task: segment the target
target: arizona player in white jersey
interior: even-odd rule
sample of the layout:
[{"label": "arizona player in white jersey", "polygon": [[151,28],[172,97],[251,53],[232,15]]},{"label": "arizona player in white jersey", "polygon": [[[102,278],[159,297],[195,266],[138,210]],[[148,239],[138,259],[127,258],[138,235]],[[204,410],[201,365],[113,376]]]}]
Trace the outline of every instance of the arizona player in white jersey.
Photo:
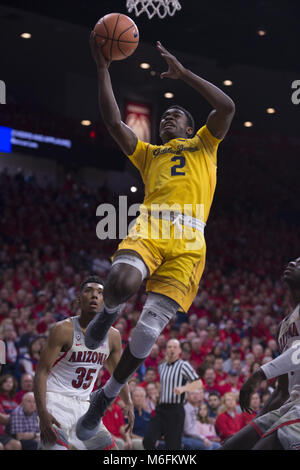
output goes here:
[{"label": "arizona player in white jersey", "polygon": [[[99,371],[104,365],[111,374],[121,357],[122,349],[121,337],[117,329],[111,327],[102,345],[95,350],[90,350],[85,346],[84,335],[87,326],[101,308],[103,301],[102,293],[103,289],[103,281],[99,278],[94,276],[87,279],[82,283],[78,300],[81,311],[81,315],[58,322],[51,328],[47,343],[41,354],[34,379],[34,390],[40,424],[41,436],[44,449],[59,450],[66,450],[70,448],[81,450],[96,450],[117,449],[111,435],[101,422],[96,435],[87,441],[81,441],[76,437],[75,428],[77,421],[88,410],[90,403],[90,397]],[[133,428],[134,418],[133,408],[127,384],[121,390],[120,395],[124,402],[129,425],[128,429]]]},{"label": "arizona player in white jersey", "polygon": [[278,327],[277,338],[281,354],[273,360],[263,365],[246,381],[240,392],[240,405],[243,411],[251,411],[249,404],[251,395],[263,380],[274,378],[278,377],[278,385],[263,409],[253,421],[223,444],[222,450],[300,450],[300,258],[290,262],[284,272],[283,279],[289,288],[294,310],[284,318]]}]

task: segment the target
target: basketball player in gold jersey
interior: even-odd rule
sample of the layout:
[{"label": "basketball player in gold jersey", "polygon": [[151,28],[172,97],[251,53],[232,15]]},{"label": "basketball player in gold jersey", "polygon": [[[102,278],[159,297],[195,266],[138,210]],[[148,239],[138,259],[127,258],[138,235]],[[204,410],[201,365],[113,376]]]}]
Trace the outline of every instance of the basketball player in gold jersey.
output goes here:
[{"label": "basketball player in gold jersey", "polygon": [[190,113],[180,106],[172,106],[163,113],[159,129],[162,145],[153,145],[140,141],[132,130],[121,119],[120,111],[115,100],[109,73],[109,65],[91,33],[91,50],[97,66],[100,112],[107,128],[122,150],[139,170],[145,185],[145,198],[141,207],[141,213],[127,237],[122,241],[113,257],[113,263],[103,292],[104,306],[88,327],[85,336],[86,346],[91,349],[99,347],[107,331],[122,310],[122,304],[138,291],[143,280],[147,279],[146,289],[148,294],[141,316],[132,334],[130,344],[126,348],[111,378],[92,400],[89,410],[78,422],[76,430],[78,438],[86,440],[95,434],[106,408],[118,394],[123,385],[149,354],[158,336],[178,310],[187,312],[197,292],[199,283],[204,269],[206,252],[204,236],[204,229],[209,213],[216,185],[217,147],[229,130],[235,111],[235,106],[232,100],[217,87],[187,69],[157,41],[157,50],[167,63],[169,69],[161,74],[161,78],[179,79],[199,93],[213,108],[205,124],[194,134],[194,121]]}]

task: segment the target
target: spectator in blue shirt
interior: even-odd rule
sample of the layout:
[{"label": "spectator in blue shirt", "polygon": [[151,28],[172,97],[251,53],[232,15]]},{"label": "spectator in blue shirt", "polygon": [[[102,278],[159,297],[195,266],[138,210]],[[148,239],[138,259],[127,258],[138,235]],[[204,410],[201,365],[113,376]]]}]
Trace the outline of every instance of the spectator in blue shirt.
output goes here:
[{"label": "spectator in blue shirt", "polygon": [[131,437],[135,439],[140,439],[141,443],[140,449],[142,450],[144,449],[143,444],[143,439],[145,435],[151,416],[149,412],[144,409],[146,397],[146,393],[144,388],[137,386],[132,393],[132,400],[134,408],[135,419]]}]

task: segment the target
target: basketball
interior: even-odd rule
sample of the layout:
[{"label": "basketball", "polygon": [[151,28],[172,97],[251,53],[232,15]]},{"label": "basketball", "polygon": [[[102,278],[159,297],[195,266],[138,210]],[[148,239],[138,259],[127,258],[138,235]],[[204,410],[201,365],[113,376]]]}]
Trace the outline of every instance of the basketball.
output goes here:
[{"label": "basketball", "polygon": [[124,14],[116,13],[110,13],[101,18],[95,25],[94,29],[96,41],[98,44],[105,40],[101,48],[106,59],[111,61],[122,60],[133,54],[139,43],[139,32],[137,27],[133,20]]}]

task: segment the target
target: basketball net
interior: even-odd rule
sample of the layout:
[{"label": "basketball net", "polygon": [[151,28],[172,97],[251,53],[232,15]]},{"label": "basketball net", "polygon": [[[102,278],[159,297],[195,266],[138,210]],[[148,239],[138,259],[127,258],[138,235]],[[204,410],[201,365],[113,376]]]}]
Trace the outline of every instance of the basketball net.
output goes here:
[{"label": "basketball net", "polygon": [[181,6],[178,0],[127,0],[126,6],[130,14],[134,10],[136,16],[139,16],[140,14],[145,12],[148,16],[149,19],[156,15],[162,20],[166,15],[173,16],[177,10],[181,10]]}]

